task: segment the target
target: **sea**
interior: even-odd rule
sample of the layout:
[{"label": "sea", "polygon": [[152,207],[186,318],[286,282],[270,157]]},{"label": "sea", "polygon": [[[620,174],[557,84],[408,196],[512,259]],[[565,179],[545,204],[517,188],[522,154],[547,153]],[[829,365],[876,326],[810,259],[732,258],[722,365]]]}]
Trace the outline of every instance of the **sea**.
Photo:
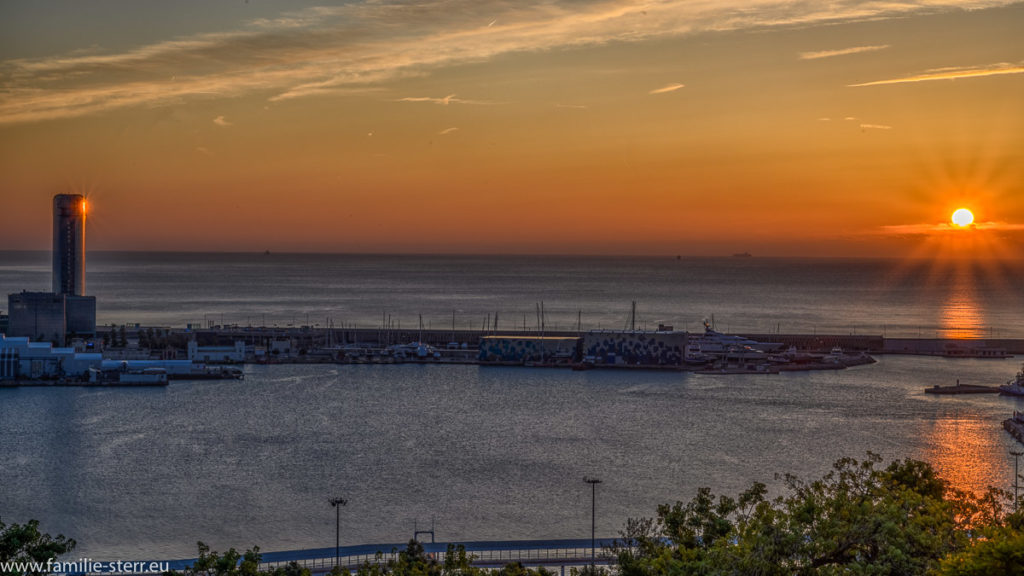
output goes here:
[{"label": "sea", "polygon": [[[817,479],[841,457],[928,460],[957,488],[979,492],[990,486],[1012,489],[1015,445],[1000,422],[1024,406],[1024,400],[988,395],[942,397],[923,393],[934,384],[1000,384],[1020,367],[1019,359],[962,359],[885,355],[875,364],[837,371],[742,375],[439,365],[247,365],[242,381],[175,382],[156,389],[0,388],[0,521],[9,524],[38,519],[42,530],[76,539],[75,559],[142,560],[195,557],[197,540],[220,550],[258,546],[265,551],[333,546],[335,514],[327,499],[342,496],[341,537],[343,545],[408,541],[414,531],[433,525],[438,541],[589,537],[591,488],[582,478],[597,477],[597,536],[615,537],[629,518],[655,515],[658,504],[690,500],[703,485],[717,494],[736,495],[757,480],[782,495],[784,474]],[[1024,338],[1024,261],[636,257],[136,253],[97,253],[88,255],[87,293],[96,296],[99,324],[396,327],[534,329],[592,329],[655,328],[662,323],[693,332],[712,320],[718,330],[737,333],[877,334],[889,337]],[[46,252],[0,252],[0,291],[50,290],[50,260]]]}]

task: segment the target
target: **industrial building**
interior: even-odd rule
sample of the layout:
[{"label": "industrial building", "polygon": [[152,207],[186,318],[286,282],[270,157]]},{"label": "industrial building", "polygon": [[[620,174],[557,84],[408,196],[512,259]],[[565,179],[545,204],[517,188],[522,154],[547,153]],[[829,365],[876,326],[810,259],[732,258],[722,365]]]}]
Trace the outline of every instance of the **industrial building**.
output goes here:
[{"label": "industrial building", "polygon": [[66,337],[65,295],[45,292],[29,292],[25,291],[17,294],[9,294],[8,299],[8,307],[10,318],[7,334],[13,336],[23,336],[38,341],[47,341],[57,344],[64,344]]},{"label": "industrial building", "polygon": [[59,346],[65,344],[71,337],[92,336],[96,334],[96,298],[85,294],[85,231],[87,204],[85,198],[78,194],[58,194],[53,199],[52,293],[24,291],[8,296],[9,319],[6,334],[15,337],[26,337],[42,341],[48,341]]}]

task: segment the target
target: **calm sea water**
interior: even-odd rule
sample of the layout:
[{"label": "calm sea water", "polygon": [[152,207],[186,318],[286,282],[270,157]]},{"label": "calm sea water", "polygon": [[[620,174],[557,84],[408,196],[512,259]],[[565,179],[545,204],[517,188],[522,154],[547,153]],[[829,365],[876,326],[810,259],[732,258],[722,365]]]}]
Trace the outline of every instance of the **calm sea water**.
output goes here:
[{"label": "calm sea water", "polygon": [[[887,458],[925,458],[958,487],[975,490],[1012,484],[1011,440],[999,423],[1024,402],[995,396],[930,397],[922,389],[938,382],[1000,383],[1011,376],[1020,360],[963,360],[888,356],[876,364],[843,371],[740,376],[453,366],[248,366],[245,381],[174,383],[163,389],[0,389],[0,519],[14,523],[37,517],[45,530],[77,538],[79,554],[97,559],[172,558],[194,556],[196,539],[220,549],[258,545],[267,550],[328,546],[333,542],[334,514],[326,499],[341,495],[350,500],[342,515],[343,543],[400,542],[435,518],[439,540],[585,537],[589,530],[589,475],[605,480],[598,490],[598,533],[613,536],[628,517],[652,515],[658,504],[692,497],[700,485],[733,495],[757,479],[777,488],[776,472],[819,477],[836,458],[877,451]],[[500,324],[533,320],[536,302],[545,301],[549,324],[573,325],[581,308],[584,326],[623,327],[635,299],[643,321],[693,328],[711,313],[727,330],[882,333],[985,333],[1020,337],[1021,296],[1006,287],[1021,285],[1021,266],[853,260],[491,258],[471,257],[179,255],[100,254],[90,259],[89,292],[99,297],[100,321],[176,325],[205,320],[278,324],[327,322],[379,325],[382,311],[404,322],[450,326],[452,309],[462,326],[479,326],[488,313],[499,312]],[[49,289],[49,264],[44,254],[0,254],[0,290]]]},{"label": "calm sea water", "polygon": [[598,476],[598,535],[614,536],[628,517],[653,515],[657,504],[690,499],[701,485],[734,495],[758,479],[777,489],[776,473],[792,472],[808,478],[820,476],[836,458],[873,450],[889,458],[927,459],[958,486],[975,490],[1012,484],[1011,440],[999,423],[1024,402],[995,396],[935,397],[922,393],[925,383],[998,382],[1014,369],[1014,361],[952,360],[886,356],[879,364],[841,371],[727,377],[676,373],[556,370],[465,366],[249,366],[244,381],[173,383],[165,389],[0,389],[0,509],[5,522],[39,518],[45,529],[78,538],[78,554],[107,559],[176,558],[194,556],[197,539],[221,549],[259,545],[267,551],[332,545],[334,514],[326,499],[340,494],[350,500],[341,517],[345,544],[403,541],[434,518],[439,540],[587,537],[591,497],[583,476]]},{"label": "calm sea water", "polygon": [[[459,328],[482,328],[487,318],[497,314],[499,328],[536,327],[537,305],[543,301],[547,327],[570,329],[581,319],[584,328],[626,328],[633,300],[638,302],[638,327],[669,323],[680,329],[699,330],[702,319],[714,317],[719,329],[730,331],[884,334],[890,336],[966,336],[1024,337],[1024,261],[964,261],[835,259],[546,257],[241,254],[145,253],[98,253],[88,255],[87,291],[98,298],[98,322],[175,326],[188,324],[319,325],[377,327],[388,317],[393,325],[417,326],[421,315],[426,326],[451,327],[453,312]],[[0,252],[0,294],[28,290],[50,290],[50,254]]]}]

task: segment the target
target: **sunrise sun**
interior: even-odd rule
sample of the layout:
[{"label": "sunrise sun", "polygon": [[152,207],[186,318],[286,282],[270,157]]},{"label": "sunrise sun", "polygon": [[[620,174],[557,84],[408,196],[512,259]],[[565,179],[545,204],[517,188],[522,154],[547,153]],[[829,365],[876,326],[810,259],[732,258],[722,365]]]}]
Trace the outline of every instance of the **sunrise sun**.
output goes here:
[{"label": "sunrise sun", "polygon": [[965,208],[960,208],[953,212],[951,219],[953,225],[960,228],[964,228],[972,224],[974,220],[974,216],[972,212]]}]

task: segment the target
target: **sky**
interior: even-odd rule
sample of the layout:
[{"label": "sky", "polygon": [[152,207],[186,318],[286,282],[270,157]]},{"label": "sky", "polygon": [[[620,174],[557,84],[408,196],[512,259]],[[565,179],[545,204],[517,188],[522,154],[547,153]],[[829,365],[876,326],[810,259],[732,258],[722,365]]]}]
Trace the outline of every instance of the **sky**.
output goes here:
[{"label": "sky", "polygon": [[[0,249],[49,249],[51,195],[78,192],[89,197],[88,245],[91,250],[718,255],[746,252],[759,256],[878,256],[940,253],[1019,257],[1024,223],[1024,2],[990,0],[831,1],[699,0],[456,0],[315,2],[98,0],[6,1],[0,8]],[[962,229],[949,223],[953,210],[972,209],[976,223]]]}]

